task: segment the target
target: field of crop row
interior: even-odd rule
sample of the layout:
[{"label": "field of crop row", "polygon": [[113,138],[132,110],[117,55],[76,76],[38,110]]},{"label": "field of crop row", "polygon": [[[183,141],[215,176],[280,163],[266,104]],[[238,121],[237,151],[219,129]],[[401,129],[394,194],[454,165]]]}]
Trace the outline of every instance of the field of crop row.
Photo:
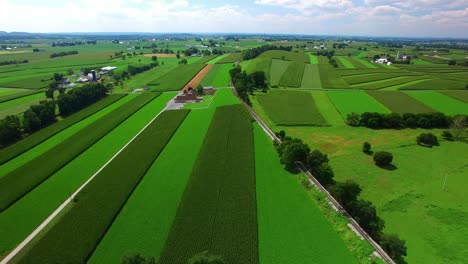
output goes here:
[{"label": "field of crop row", "polygon": [[45,94],[41,92],[42,93],[37,93],[17,98],[12,100],[8,100],[0,103],[0,119],[3,119],[5,116],[10,115],[17,115],[24,112],[25,111],[32,105],[38,104],[41,100],[46,100],[45,95]]},{"label": "field of crop row", "polygon": [[196,62],[197,63],[185,65],[181,65],[158,78],[149,83],[150,87],[151,87],[156,91],[177,91],[182,89],[186,84],[190,82],[197,73],[205,67],[205,64]]},{"label": "field of crop row", "polygon": [[202,87],[203,86],[211,86],[215,88],[225,87],[229,87],[230,78],[229,74],[229,70],[232,69],[232,64],[228,63],[225,64],[217,64],[213,66],[213,67],[203,79],[201,82]]}]

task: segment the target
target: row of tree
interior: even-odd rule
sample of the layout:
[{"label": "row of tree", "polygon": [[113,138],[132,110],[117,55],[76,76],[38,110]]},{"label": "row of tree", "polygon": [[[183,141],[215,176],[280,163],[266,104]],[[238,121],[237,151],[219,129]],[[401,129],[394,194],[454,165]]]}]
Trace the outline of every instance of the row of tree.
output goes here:
[{"label": "row of tree", "polygon": [[[375,241],[379,243],[392,259],[399,263],[405,263],[403,257],[406,256],[406,250],[405,241],[392,234],[390,235],[382,233],[385,226],[384,221],[377,214],[375,206],[369,201],[359,198],[362,188],[355,182],[351,180],[343,182],[336,182],[334,179],[334,173],[329,163],[328,156],[318,150],[311,151],[310,147],[300,139],[287,137],[283,130],[276,135],[283,141],[280,143],[275,142],[276,148],[281,161],[288,170],[295,170],[296,166],[295,162],[301,162],[314,176],[334,197],[359,224]],[[308,180],[306,184],[311,184]]]},{"label": "row of tree", "polygon": [[248,60],[253,59],[257,57],[262,53],[269,50],[277,50],[292,51],[292,46],[283,46],[269,45],[265,45],[260,47],[246,50],[242,51],[242,54],[243,60]]},{"label": "row of tree", "polygon": [[97,83],[91,83],[83,86],[79,88],[76,88],[65,93],[59,95],[57,102],[61,116],[67,116],[80,110],[104,98],[107,94],[107,88],[103,84]]},{"label": "row of tree", "polygon": [[153,60],[154,62],[147,65],[138,66],[130,65],[128,66],[127,70],[130,76],[131,76],[147,71],[152,69],[153,68],[158,66],[159,64],[156,57],[156,60]]},{"label": "row of tree", "polygon": [[78,54],[78,51],[66,51],[68,52],[63,51],[65,52],[54,53],[53,52],[50,56],[50,58],[62,57],[65,56],[74,55]]},{"label": "row of tree", "polygon": [[55,110],[55,103],[52,101],[43,100],[37,105],[32,105],[27,111],[23,113],[22,122],[18,115],[10,115],[5,117],[4,119],[0,120],[0,148],[10,145],[20,140],[24,137],[34,132],[55,122],[56,121]]},{"label": "row of tree", "polygon": [[16,60],[4,61],[0,61],[0,66],[9,65],[20,64],[24,64],[29,62],[30,61],[26,59],[24,60]]},{"label": "row of tree", "polygon": [[87,41],[77,41],[59,42],[54,42],[50,45],[53,47],[63,47],[72,46],[89,45],[96,45],[97,43],[97,41],[95,40],[89,40]]},{"label": "row of tree", "polygon": [[413,128],[448,128],[453,123],[454,119],[461,118],[468,118],[465,116],[448,116],[439,112],[413,114],[415,113],[407,113],[403,114],[393,113],[388,114],[382,113],[376,113],[366,112],[361,114],[355,113],[347,114],[346,121],[348,125],[356,127],[361,126],[376,129],[390,128],[390,129]]},{"label": "row of tree", "polygon": [[249,74],[242,70],[240,66],[236,66],[236,67],[230,70],[230,74],[231,80],[236,90],[239,97],[248,104],[250,105],[249,93],[252,94],[254,90],[261,90],[262,92],[266,92],[268,88],[266,81],[266,77],[265,72],[261,71],[257,71]]}]

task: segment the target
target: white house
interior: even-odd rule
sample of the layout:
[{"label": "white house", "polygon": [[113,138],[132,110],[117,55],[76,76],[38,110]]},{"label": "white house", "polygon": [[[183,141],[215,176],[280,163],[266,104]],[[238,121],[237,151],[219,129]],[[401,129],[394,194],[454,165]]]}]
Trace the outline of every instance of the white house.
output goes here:
[{"label": "white house", "polygon": [[381,64],[387,64],[388,63],[388,59],[386,58],[380,58],[378,59],[374,62]]}]

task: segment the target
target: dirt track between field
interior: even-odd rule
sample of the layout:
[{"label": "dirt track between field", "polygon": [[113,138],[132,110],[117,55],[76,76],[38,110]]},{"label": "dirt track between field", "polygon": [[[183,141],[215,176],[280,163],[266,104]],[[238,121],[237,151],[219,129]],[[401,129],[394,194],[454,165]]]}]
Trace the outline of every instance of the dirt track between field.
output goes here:
[{"label": "dirt track between field", "polygon": [[183,89],[183,90],[187,90],[190,88],[196,89],[197,87],[203,79],[213,67],[215,65],[211,64],[208,64],[187,84],[185,86]]},{"label": "dirt track between field", "polygon": [[171,54],[157,53],[153,53],[151,54],[144,54],[145,57],[149,57],[156,56],[162,58],[175,58],[176,56],[175,54]]}]

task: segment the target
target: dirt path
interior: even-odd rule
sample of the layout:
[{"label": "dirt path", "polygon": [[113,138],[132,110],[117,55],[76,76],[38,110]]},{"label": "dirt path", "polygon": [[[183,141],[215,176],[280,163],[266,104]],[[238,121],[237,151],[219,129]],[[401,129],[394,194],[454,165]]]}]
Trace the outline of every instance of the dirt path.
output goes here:
[{"label": "dirt path", "polygon": [[200,83],[203,79],[213,67],[214,65],[211,64],[207,65],[183,88],[183,90],[187,90],[190,88],[196,89],[196,88]]}]

